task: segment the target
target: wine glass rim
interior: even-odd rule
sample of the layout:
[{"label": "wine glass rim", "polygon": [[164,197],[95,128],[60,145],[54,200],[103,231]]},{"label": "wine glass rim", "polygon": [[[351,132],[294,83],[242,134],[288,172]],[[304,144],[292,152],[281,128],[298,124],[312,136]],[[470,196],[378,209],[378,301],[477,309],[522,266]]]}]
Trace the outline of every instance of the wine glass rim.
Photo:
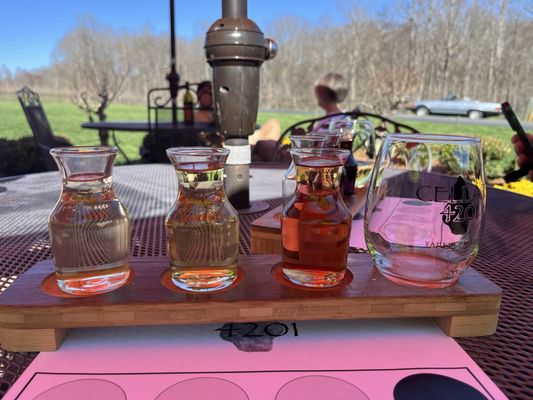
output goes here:
[{"label": "wine glass rim", "polygon": [[[337,130],[337,129],[329,129],[327,130],[323,130],[311,131],[307,133],[304,135],[294,135],[295,136],[298,137],[302,137],[319,136],[325,138],[336,136],[340,136],[341,134]],[[293,137],[293,136],[292,134],[291,137]]]},{"label": "wine glass rim", "polygon": [[291,149],[290,152],[293,153],[308,155],[325,154],[325,155],[332,154],[351,154],[350,150],[337,148],[321,147],[308,147],[306,148],[301,148]]},{"label": "wine glass rim", "polygon": [[230,150],[226,148],[220,148],[202,147],[198,146],[196,147],[172,147],[167,149],[166,151],[169,156],[196,156],[201,157],[217,155],[229,155]]},{"label": "wine glass rim", "polygon": [[328,133],[324,132],[317,132],[311,131],[311,132],[301,135],[296,134],[289,137],[294,138],[318,138],[322,139],[325,138]]},{"label": "wine glass rim", "polygon": [[69,146],[67,147],[55,147],[50,150],[50,154],[53,156],[63,156],[67,155],[84,156],[89,156],[110,155],[118,153],[118,148],[114,146]]},{"label": "wine glass rim", "polygon": [[391,133],[386,136],[386,140],[405,142],[435,143],[473,143],[477,144],[481,142],[480,138],[471,136],[458,135],[454,134],[450,135],[441,134],[423,133]]}]

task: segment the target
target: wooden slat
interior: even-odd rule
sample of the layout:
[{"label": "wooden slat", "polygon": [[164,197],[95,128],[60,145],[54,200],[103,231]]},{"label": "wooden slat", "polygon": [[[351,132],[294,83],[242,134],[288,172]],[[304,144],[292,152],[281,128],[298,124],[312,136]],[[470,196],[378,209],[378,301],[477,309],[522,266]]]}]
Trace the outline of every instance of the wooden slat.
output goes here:
[{"label": "wooden slat", "polygon": [[[206,294],[192,294],[164,287],[160,280],[168,266],[167,257],[132,259],[135,275],[132,282],[110,293],[83,297],[50,295],[60,291],[50,292],[50,277],[53,271],[52,260],[39,263],[15,281],[13,285],[0,296],[0,341],[6,349],[23,351],[24,336],[28,338],[28,351],[51,349],[62,336],[53,332],[69,328],[83,327],[255,321],[372,318],[436,317],[443,330],[455,336],[487,335],[495,329],[501,298],[501,289],[473,269],[468,269],[457,284],[443,289],[430,289],[398,285],[386,279],[373,267],[369,256],[365,254],[349,254],[349,268],[355,279],[338,288],[322,289],[304,289],[296,287],[282,278],[278,268],[272,268],[281,262],[280,255],[261,255],[241,256],[239,264],[245,274],[238,285],[227,290]],[[31,331],[44,332],[43,346],[39,350],[39,345]],[[272,270],[278,270],[276,277],[272,277]],[[48,276],[48,285],[42,285]],[[13,339],[20,334],[20,339]]]}]

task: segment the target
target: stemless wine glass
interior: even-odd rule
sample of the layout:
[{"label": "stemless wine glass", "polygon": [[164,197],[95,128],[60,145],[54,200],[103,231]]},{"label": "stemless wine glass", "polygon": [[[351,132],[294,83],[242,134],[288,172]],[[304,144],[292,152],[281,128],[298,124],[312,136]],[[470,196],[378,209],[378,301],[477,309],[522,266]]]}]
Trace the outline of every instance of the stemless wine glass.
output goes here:
[{"label": "stemless wine glass", "polygon": [[365,239],[374,263],[378,270],[391,280],[398,283],[427,287],[446,287],[457,281],[466,268],[472,264],[477,254],[484,220],[485,202],[485,188],[481,147],[479,138],[420,134],[391,134],[386,137],[378,155],[375,167],[371,176],[365,214]]},{"label": "stemless wine glass", "polygon": [[[330,132],[340,132],[341,136],[341,140],[340,147],[351,151],[352,155],[348,160],[345,169],[348,180],[343,182],[344,190],[345,195],[354,194],[354,188],[360,189],[367,186],[374,163],[376,152],[376,139],[373,125],[370,120],[362,119],[355,119],[349,116],[343,116],[332,119],[329,126]],[[345,185],[353,183],[353,187],[350,188]]]},{"label": "stemless wine glass", "polygon": [[352,126],[353,133],[352,150],[355,159],[357,163],[357,174],[355,182],[355,188],[363,188],[368,184],[375,160],[376,152],[376,138],[374,128],[372,123],[370,120],[358,119]]}]

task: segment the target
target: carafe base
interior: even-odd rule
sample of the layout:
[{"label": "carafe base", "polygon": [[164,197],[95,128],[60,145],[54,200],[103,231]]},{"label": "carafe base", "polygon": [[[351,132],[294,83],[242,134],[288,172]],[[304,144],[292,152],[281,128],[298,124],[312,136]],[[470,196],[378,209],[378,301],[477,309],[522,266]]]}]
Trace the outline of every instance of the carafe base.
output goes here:
[{"label": "carafe base", "polygon": [[472,261],[466,262],[453,262],[440,257],[422,254],[419,252],[408,252],[384,255],[380,253],[375,249],[371,247],[371,253],[374,264],[383,276],[395,283],[404,285],[431,288],[444,288],[455,284],[466,267]]},{"label": "carafe base", "polygon": [[89,273],[83,273],[71,275],[56,273],[58,287],[64,292],[75,295],[87,295],[105,293],[116,289],[123,285],[128,281],[131,272],[128,264],[122,266],[110,269],[100,270]]},{"label": "carafe base", "polygon": [[305,269],[301,267],[297,268],[289,268],[284,265],[282,269],[283,271],[283,275],[291,282],[299,286],[321,288],[333,287],[341,283],[345,275],[345,269],[339,272],[322,270]]},{"label": "carafe base", "polygon": [[232,285],[238,277],[237,268],[207,269],[185,269],[171,268],[172,282],[175,286],[183,290],[191,292],[211,292],[224,289]]}]

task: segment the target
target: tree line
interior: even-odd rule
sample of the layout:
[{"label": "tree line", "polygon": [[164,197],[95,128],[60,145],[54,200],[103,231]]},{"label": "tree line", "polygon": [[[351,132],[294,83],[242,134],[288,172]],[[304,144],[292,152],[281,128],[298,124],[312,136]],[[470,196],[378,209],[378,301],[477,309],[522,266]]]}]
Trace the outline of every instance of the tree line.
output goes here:
[{"label": "tree line", "polygon": [[[371,14],[350,2],[340,3],[338,11],[345,17],[343,23],[332,23],[325,20],[317,25],[297,17],[277,18],[269,27],[262,27],[266,36],[274,38],[279,44],[278,57],[262,65],[260,108],[268,109],[317,110],[312,89],[315,81],[323,72],[339,72],[347,78],[350,88],[349,96],[342,106],[349,110],[358,105],[369,111],[387,113],[411,100],[422,98],[440,98],[452,93],[486,101],[510,101],[517,110],[524,110],[533,93],[533,8],[528,1],[510,0],[398,0],[391,9]],[[114,29],[87,18],[64,36],[55,47],[50,66],[39,70],[13,72],[0,66],[0,93],[11,93],[26,84],[42,94],[72,100],[90,115],[101,119],[106,107],[113,101],[143,103],[150,88],[166,86],[165,76],[169,69],[169,39],[167,34],[156,34],[149,30],[130,32]],[[205,60],[202,36],[191,40],[177,39],[178,69],[182,81],[195,82],[210,78],[210,68]]]}]

